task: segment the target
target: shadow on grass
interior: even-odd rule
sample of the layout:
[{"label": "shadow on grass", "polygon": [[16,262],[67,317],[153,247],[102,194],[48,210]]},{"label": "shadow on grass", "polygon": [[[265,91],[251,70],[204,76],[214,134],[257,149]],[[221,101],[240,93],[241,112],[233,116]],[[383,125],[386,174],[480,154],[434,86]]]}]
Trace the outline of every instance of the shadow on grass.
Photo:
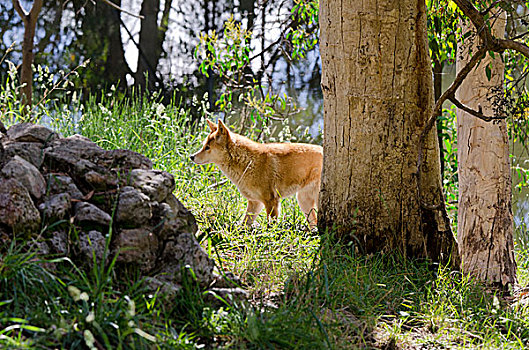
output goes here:
[{"label": "shadow on grass", "polygon": [[[313,344],[320,342],[322,347],[346,349],[355,348],[410,349],[486,347],[484,348],[525,348],[529,341],[529,312],[527,306],[513,304],[457,272],[427,262],[409,261],[396,253],[365,256],[357,255],[353,245],[340,244],[327,237],[322,237],[319,258],[310,272],[303,276],[292,276],[285,284],[279,308],[272,312],[270,318],[283,314],[287,315],[281,323],[285,328],[302,329],[305,334],[314,334]],[[301,344],[297,338],[288,345],[292,348],[309,348],[311,344]]]}]

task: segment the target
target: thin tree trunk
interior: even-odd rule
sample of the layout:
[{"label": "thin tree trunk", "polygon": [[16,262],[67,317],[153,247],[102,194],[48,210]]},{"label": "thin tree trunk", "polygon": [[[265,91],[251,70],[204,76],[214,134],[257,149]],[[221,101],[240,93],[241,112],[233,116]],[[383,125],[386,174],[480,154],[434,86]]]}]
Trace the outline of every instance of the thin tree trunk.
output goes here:
[{"label": "thin tree trunk", "polygon": [[[126,62],[121,33],[120,11],[105,4],[101,8],[103,13],[99,14],[106,17],[108,21],[106,26],[108,41],[108,52],[104,68],[105,75],[108,77],[108,81],[112,81],[119,85],[124,90],[127,86],[126,75],[132,72]],[[121,7],[121,0],[113,0],[113,3]]]},{"label": "thin tree trunk", "polygon": [[451,254],[458,254],[446,213],[441,183],[438,140],[434,129],[429,133],[423,146],[423,156],[419,175],[417,169],[419,137],[431,113],[433,105],[432,71],[427,46],[425,0],[380,1],[374,2],[322,0],[320,4],[320,46],[322,61],[322,88],[324,96],[324,160],[319,210],[319,229],[335,229],[340,237],[351,238],[364,253],[399,250],[406,256],[431,259],[435,261],[447,262]]},{"label": "thin tree trunk", "polygon": [[[136,85],[140,86],[141,91],[154,88],[156,81],[156,70],[161,52],[159,52],[160,43],[159,45],[158,16],[160,1],[158,0],[143,0],[140,15],[144,16],[141,23],[139,42],[139,52],[137,69],[135,79]],[[148,77],[148,82],[146,79],[146,74]]]},{"label": "thin tree trunk", "polygon": [[[204,32],[209,34],[210,30],[215,29],[215,2],[208,0],[204,0],[203,6],[204,12]],[[212,69],[208,68],[207,72],[206,83],[206,87],[208,94],[208,108],[210,112],[213,111],[215,102],[214,95],[214,73]],[[210,12],[210,6],[211,5],[212,9]]]},{"label": "thin tree trunk", "polygon": [[[433,70],[434,99],[436,101],[439,99],[442,93],[442,72],[443,66],[438,60],[434,59]],[[444,162],[444,156],[443,139],[442,135],[443,131],[443,121],[438,119],[436,122],[438,139],[440,155],[441,173],[441,177],[445,176],[444,175],[444,171],[445,167]]]},{"label": "thin tree trunk", "polygon": [[28,13],[22,6],[19,0],[13,0],[13,6],[23,21],[24,25],[24,36],[22,48],[21,84],[25,84],[22,89],[22,101],[25,111],[28,111],[28,106],[31,107],[32,103],[32,88],[33,80],[32,66],[34,59],[34,40],[36,25],[43,2],[42,0],[34,0],[31,10]]},{"label": "thin tree trunk", "polygon": [[[487,123],[459,109],[457,109],[458,129],[459,195],[458,228],[458,238],[463,271],[489,283],[503,286],[516,283],[516,264],[513,251],[513,225],[511,201],[511,180],[507,129],[505,119]],[[469,74],[456,94],[457,99],[464,104],[476,110],[481,109],[485,115],[496,116],[503,112],[494,104],[503,98],[504,65],[498,53],[493,60],[488,54],[476,69]],[[474,41],[466,39],[464,44],[458,44],[458,51],[456,67],[458,71],[466,64],[472,51],[476,51],[478,37]],[[502,39],[505,28],[505,12],[494,21],[493,34]],[[475,29],[470,25],[461,24],[463,33]],[[490,67],[490,80],[488,80],[486,67]]]}]

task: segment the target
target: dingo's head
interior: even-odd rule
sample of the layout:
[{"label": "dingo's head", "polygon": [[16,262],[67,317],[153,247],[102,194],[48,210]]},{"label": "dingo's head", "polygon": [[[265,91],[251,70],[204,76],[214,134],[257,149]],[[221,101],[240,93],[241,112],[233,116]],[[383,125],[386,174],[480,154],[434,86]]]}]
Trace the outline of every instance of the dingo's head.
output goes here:
[{"label": "dingo's head", "polygon": [[224,123],[219,119],[218,125],[208,119],[206,120],[210,128],[210,133],[205,140],[201,149],[196,153],[190,156],[191,160],[197,164],[218,163],[222,162],[227,143],[230,141],[230,132]]}]

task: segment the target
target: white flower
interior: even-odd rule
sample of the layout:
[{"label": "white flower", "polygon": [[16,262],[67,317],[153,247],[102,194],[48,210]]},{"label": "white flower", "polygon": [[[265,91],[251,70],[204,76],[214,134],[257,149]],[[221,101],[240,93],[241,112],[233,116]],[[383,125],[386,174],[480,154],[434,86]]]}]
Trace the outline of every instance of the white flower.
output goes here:
[{"label": "white flower", "polygon": [[128,308],[126,313],[129,318],[135,316],[135,304],[134,300],[131,300],[131,299],[127,297],[128,304]]},{"label": "white flower", "polygon": [[93,335],[90,330],[86,329],[83,333],[85,342],[88,348],[92,348],[94,345],[95,339]]},{"label": "white flower", "polygon": [[92,310],[88,315],[85,320],[86,320],[87,323],[90,323],[94,321],[95,319],[95,314]]},{"label": "white flower", "polygon": [[74,301],[78,301],[80,300],[80,296],[81,292],[77,287],[71,285],[67,287],[67,289],[70,295],[73,299]]},{"label": "white flower", "polygon": [[89,300],[89,297],[87,293],[86,292],[82,292],[79,297],[80,300],[87,301]]}]

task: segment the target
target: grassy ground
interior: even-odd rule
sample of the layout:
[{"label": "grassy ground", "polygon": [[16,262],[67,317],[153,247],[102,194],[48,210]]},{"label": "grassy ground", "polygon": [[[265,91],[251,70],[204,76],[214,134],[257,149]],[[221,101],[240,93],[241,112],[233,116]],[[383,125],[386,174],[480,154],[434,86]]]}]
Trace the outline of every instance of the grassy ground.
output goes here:
[{"label": "grassy ground", "polygon": [[[251,231],[243,230],[239,224],[246,204],[234,186],[224,178],[214,166],[196,166],[188,159],[188,155],[197,150],[206,132],[205,126],[191,132],[187,113],[174,106],[165,107],[152,101],[138,102],[107,96],[101,100],[84,106],[82,120],[73,120],[64,113],[54,114],[54,127],[61,130],[64,135],[79,132],[106,148],[127,148],[143,153],[153,160],[156,168],[170,171],[176,178],[176,194],[195,215],[200,227],[199,239],[222,270],[238,274],[249,293],[249,302],[238,302],[214,308],[189,280],[186,290],[172,299],[146,293],[142,282],[131,276],[124,278],[113,273],[113,266],[98,268],[89,273],[82,272],[67,259],[54,259],[56,270],[47,270],[41,260],[14,244],[0,256],[0,347],[11,348],[135,348],[273,348],[323,349],[380,348],[389,349],[402,348],[425,349],[456,348],[522,349],[529,344],[529,308],[486,290],[459,274],[420,262],[407,261],[396,255],[359,256],[349,244],[331,246],[326,235],[320,236],[306,229],[305,221],[293,199],[283,200],[283,220],[267,226],[264,216],[259,217],[260,226]],[[528,283],[529,245],[521,240],[516,244],[520,281],[524,286]]]}]

